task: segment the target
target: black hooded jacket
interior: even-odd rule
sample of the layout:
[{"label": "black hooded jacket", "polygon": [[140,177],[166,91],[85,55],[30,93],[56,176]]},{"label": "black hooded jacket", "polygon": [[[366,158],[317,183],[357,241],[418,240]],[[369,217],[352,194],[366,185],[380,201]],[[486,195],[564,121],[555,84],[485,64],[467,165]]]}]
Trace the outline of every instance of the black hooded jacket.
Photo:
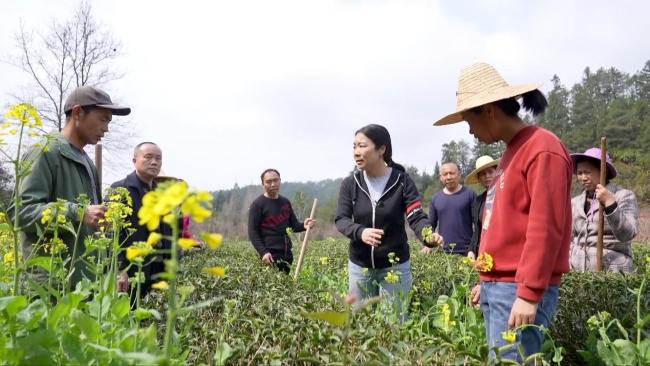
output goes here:
[{"label": "black hooded jacket", "polygon": [[[394,252],[399,259],[399,264],[408,261],[410,257],[405,226],[405,218],[421,242],[423,229],[431,224],[422,208],[418,191],[414,183],[407,173],[393,168],[383,193],[374,209],[368,192],[368,188],[361,171],[357,170],[350,176],[344,179],[341,185],[335,222],[337,229],[350,239],[349,257],[352,262],[360,266],[368,268],[387,268],[391,265],[388,259],[389,253]],[[367,228],[383,229],[384,233],[380,245],[376,247],[371,246],[362,242],[362,231]]]}]

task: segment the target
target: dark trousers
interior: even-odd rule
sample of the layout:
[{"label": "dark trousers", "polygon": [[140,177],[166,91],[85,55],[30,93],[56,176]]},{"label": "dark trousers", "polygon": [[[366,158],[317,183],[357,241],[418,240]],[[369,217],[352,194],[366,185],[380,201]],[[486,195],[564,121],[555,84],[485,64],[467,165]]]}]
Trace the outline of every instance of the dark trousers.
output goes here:
[{"label": "dark trousers", "polygon": [[290,274],[291,265],[293,261],[293,255],[290,249],[288,250],[280,249],[282,250],[270,250],[271,254],[274,260],[274,266],[279,270],[287,274]]}]

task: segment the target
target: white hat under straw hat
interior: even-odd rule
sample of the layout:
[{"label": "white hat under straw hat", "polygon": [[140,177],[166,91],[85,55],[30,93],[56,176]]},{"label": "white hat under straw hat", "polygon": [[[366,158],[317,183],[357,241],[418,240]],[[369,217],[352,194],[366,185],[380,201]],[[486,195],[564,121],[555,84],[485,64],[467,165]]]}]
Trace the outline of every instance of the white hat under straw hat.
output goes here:
[{"label": "white hat under straw hat", "polygon": [[487,155],[483,155],[477,159],[475,164],[475,168],[472,172],[468,174],[464,181],[465,185],[475,184],[479,183],[477,176],[480,172],[490,167],[493,167],[498,165],[500,159],[495,160],[491,157]]},{"label": "white hat under straw hat", "polygon": [[457,93],[457,106],[455,112],[444,117],[435,122],[434,125],[444,125],[451,124],[463,121],[462,112],[469,110],[473,108],[497,101],[510,98],[517,97],[525,93],[539,88],[543,84],[529,84],[513,86],[509,85],[491,65],[484,63],[476,63],[462,69],[460,74]]}]

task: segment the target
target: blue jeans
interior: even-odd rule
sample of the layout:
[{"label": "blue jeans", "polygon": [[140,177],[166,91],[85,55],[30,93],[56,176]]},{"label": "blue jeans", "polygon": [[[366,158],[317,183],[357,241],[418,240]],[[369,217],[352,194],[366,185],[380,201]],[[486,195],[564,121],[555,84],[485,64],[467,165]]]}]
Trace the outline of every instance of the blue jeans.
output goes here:
[{"label": "blue jeans", "polygon": [[[386,297],[389,303],[396,312],[400,321],[404,321],[406,317],[408,296],[412,285],[412,278],[409,261],[385,268],[378,269],[366,268],[357,265],[348,260],[349,286],[349,293],[355,295],[358,300],[381,295]],[[394,284],[386,281],[386,276],[391,270],[399,277]]]},{"label": "blue jeans", "polygon": [[[516,297],[516,283],[506,282],[482,281],[480,292],[480,306],[483,313],[486,328],[487,342],[490,349],[490,360],[495,358],[494,347],[498,348],[508,344],[502,337],[501,332],[508,330],[508,321],[512,307]],[[536,328],[528,327],[518,332],[515,343],[510,347],[500,352],[501,358],[522,361],[517,350],[520,343],[526,356],[539,352],[545,335]],[[549,328],[555,311],[558,298],[558,285],[553,285],[548,287],[538,305],[534,323]]]}]

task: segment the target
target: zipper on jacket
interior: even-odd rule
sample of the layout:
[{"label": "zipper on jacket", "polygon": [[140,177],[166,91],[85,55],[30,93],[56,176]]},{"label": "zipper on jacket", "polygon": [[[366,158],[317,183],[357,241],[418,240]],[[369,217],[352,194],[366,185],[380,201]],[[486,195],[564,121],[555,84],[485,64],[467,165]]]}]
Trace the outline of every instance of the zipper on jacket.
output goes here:
[{"label": "zipper on jacket", "polygon": [[[353,176],[356,183],[359,187],[368,197],[371,203],[372,209],[372,228],[375,228],[376,222],[376,203],[374,206],[372,203],[372,199],[369,193],[365,191],[357,179],[356,175],[354,173]],[[401,173],[398,173],[398,176],[395,182],[389,188],[384,190],[384,191],[377,201],[377,202],[394,187],[396,186],[399,181],[401,177]],[[373,269],[375,269],[374,250],[375,246],[371,246],[371,264]]]}]

